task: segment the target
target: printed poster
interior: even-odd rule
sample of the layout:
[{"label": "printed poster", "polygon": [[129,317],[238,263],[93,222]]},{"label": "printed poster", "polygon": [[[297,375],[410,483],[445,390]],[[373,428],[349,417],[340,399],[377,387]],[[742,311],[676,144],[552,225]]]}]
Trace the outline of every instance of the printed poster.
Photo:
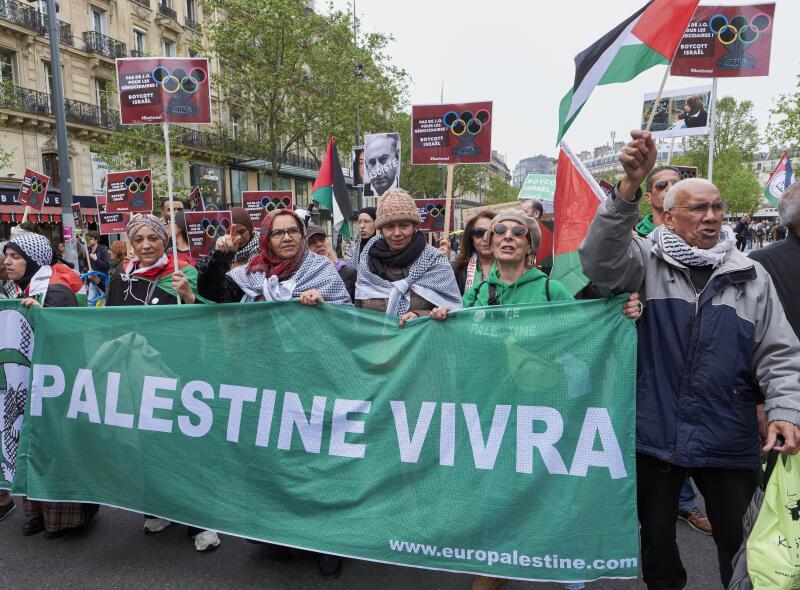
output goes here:
[{"label": "printed poster", "polygon": [[381,133],[366,135],[363,153],[363,174],[362,178],[364,189],[364,196],[371,197],[378,197],[383,195],[387,190],[399,187],[401,156],[400,152],[401,146],[399,133]]},{"label": "printed poster", "polygon": [[152,174],[151,170],[136,170],[121,172],[110,172],[107,176],[107,195],[106,208],[108,213],[151,213],[153,209],[153,197]]},{"label": "printed poster", "polygon": [[[418,226],[419,230],[425,232],[443,232],[444,228],[446,199],[415,199],[418,211],[421,217],[421,222]],[[454,212],[451,206],[450,215],[450,225],[451,231],[454,226]]]},{"label": "printed poster", "polygon": [[28,207],[36,211],[42,211],[46,198],[50,177],[39,172],[30,169],[26,169],[20,188],[18,199],[19,203]]},{"label": "printed poster", "polygon": [[641,129],[645,129],[654,108],[655,113],[651,127],[651,131],[654,138],[670,138],[686,136],[704,135],[709,133],[708,111],[710,107],[712,86],[668,90],[663,92],[658,104],[655,104],[656,92],[645,94],[642,111]]},{"label": "printed poster", "polygon": [[232,217],[230,211],[208,211],[202,212],[186,211],[184,215],[186,225],[191,257],[197,260],[209,254],[218,238],[230,233],[232,224]]},{"label": "printed poster", "polygon": [[108,213],[106,210],[106,203],[107,197],[104,195],[97,195],[96,199],[98,212],[98,225],[100,234],[105,235],[125,233],[127,223],[130,217],[129,213]]},{"label": "printed poster", "polygon": [[262,220],[265,211],[269,212],[280,209],[287,209],[292,210],[294,203],[293,191],[242,191],[242,205],[249,214],[255,228],[259,226]]},{"label": "printed poster", "polygon": [[198,185],[191,192],[188,199],[189,207],[189,211],[205,211],[206,209],[201,189]]},{"label": "printed poster", "polygon": [[470,103],[427,105],[416,105],[412,107],[412,145],[411,149],[412,165],[468,164],[488,164],[491,160],[492,101]]}]

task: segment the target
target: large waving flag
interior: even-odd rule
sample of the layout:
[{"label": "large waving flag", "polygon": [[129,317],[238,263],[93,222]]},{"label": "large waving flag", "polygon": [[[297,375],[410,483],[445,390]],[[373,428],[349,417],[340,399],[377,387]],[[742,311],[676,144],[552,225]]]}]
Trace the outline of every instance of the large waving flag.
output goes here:
[{"label": "large waving flag", "polygon": [[555,194],[554,199],[554,262],[550,277],[559,281],[574,295],[589,283],[589,279],[583,274],[578,249],[585,236],[599,206],[605,197],[605,193],[581,162],[572,152],[566,144],[562,141],[558,162]]},{"label": "large waving flag", "polygon": [[770,177],[764,189],[764,196],[772,206],[777,207],[784,192],[793,182],[793,172],[791,162],[787,152],[784,153],[775,170]]},{"label": "large waving flag", "polygon": [[321,163],[320,169],[312,190],[311,199],[330,210],[333,216],[333,225],[336,232],[346,239],[350,240],[350,224],[344,222],[354,216],[333,136],[331,136],[326,152]]},{"label": "large waving flag", "polygon": [[669,64],[700,0],[650,0],[645,6],[575,57],[576,72],[573,87],[561,101],[558,138],[559,142],[582,108],[596,86],[630,81],[643,71],[660,64]]}]

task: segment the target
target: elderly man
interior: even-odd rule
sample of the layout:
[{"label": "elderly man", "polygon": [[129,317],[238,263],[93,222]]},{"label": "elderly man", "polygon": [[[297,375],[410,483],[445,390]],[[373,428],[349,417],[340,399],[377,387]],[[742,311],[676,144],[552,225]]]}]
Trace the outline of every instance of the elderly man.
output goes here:
[{"label": "elderly man", "polygon": [[639,325],[637,404],[637,480],[643,578],[649,589],[682,589],[687,581],[675,538],[678,496],[685,477],[690,473],[704,496],[717,547],[721,579],[726,588],[732,575],[731,560],[742,542],[741,520],[759,480],[760,444],[756,408],[762,394],[765,399],[768,424],[765,452],[774,448],[783,453],[797,454],[800,437],[800,343],[788,323],[771,280],[762,266],[738,252],[730,229],[722,226],[724,206],[718,189],[708,181],[687,178],[668,190],[664,203],[664,223],[645,239],[631,234],[638,219],[639,186],[656,161],[656,148],[649,133],[634,130],[632,142],[619,154],[625,175],[598,211],[579,252],[585,273],[597,286],[614,292],[639,291],[647,303]]},{"label": "elderly man", "polygon": [[775,285],[776,290],[785,310],[787,318],[795,333],[800,338],[800,274],[800,183],[796,182],[785,191],[779,205],[780,224],[788,230],[788,234],[784,240],[774,242],[765,248],[751,253],[750,258],[761,263],[770,275]]},{"label": "elderly man", "polygon": [[663,205],[666,194],[669,188],[681,180],[680,172],[675,168],[668,166],[654,168],[647,176],[645,182],[646,193],[645,196],[646,201],[650,204],[652,212],[645,216],[635,229],[638,234],[643,237],[647,237],[654,229],[663,223],[664,209]]}]

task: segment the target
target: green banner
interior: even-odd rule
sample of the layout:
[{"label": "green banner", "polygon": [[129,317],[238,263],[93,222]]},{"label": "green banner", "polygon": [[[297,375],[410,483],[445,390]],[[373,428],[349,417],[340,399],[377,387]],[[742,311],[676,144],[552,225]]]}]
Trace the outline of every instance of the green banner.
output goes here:
[{"label": "green banner", "polygon": [[522,186],[518,196],[519,199],[534,198],[550,203],[549,212],[552,212],[552,203],[554,199],[556,176],[555,174],[528,174]]},{"label": "green banner", "polygon": [[462,310],[441,323],[423,317],[399,330],[397,321],[375,313],[327,305],[304,307],[295,302],[93,309],[37,309],[31,314],[36,335],[31,381],[13,490],[35,499],[97,502],[250,538],[351,557],[412,566],[531,580],[569,581],[638,575],[638,531],[635,496],[635,328],[621,313],[622,299]]}]

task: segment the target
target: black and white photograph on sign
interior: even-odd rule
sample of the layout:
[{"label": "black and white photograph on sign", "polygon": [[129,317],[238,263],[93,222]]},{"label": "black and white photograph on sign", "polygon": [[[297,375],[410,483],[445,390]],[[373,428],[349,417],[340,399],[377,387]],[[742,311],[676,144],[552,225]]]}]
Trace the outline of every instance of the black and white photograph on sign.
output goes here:
[{"label": "black and white photograph on sign", "polygon": [[365,170],[364,179],[364,196],[380,197],[388,190],[399,186],[400,164],[400,134],[396,133],[382,133],[366,135],[364,151]]},{"label": "black and white photograph on sign", "polygon": [[352,161],[353,187],[360,187],[364,185],[364,172],[365,168],[364,155],[364,146],[356,146],[352,151]]},{"label": "black and white photograph on sign", "polygon": [[708,109],[711,98],[711,86],[664,91],[657,105],[655,103],[656,93],[645,94],[643,103],[641,129],[645,129],[651,115],[652,110],[656,109],[651,129],[654,138],[667,138],[698,135],[703,135],[709,133]]}]

